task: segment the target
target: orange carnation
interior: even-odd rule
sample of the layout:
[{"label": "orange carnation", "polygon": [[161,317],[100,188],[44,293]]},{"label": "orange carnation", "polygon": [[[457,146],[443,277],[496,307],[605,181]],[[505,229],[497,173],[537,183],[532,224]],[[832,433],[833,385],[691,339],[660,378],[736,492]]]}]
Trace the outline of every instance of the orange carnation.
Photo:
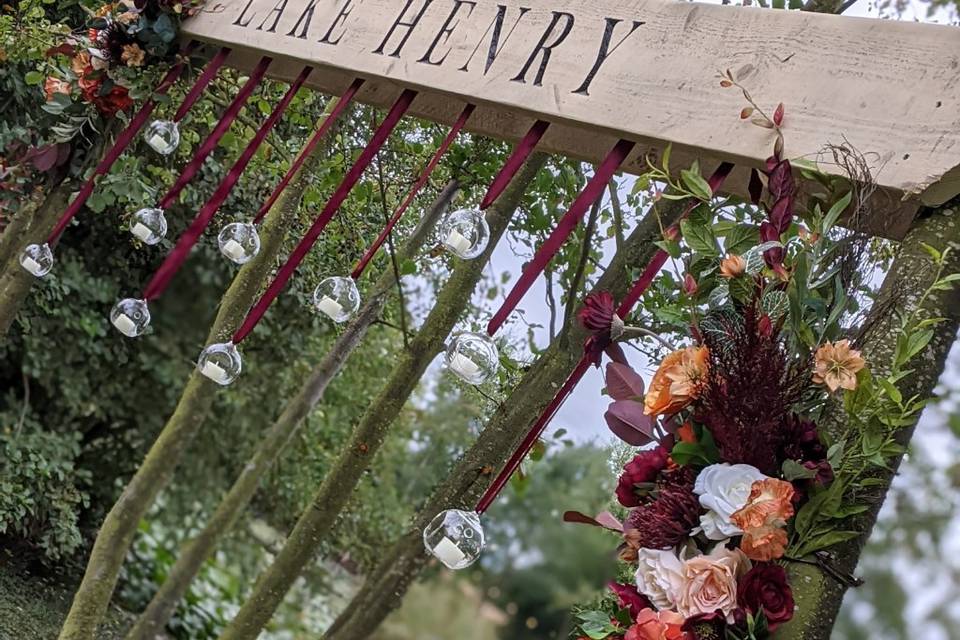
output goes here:
[{"label": "orange carnation", "polygon": [[781,557],[784,553],[788,538],[783,528],[794,513],[793,501],[794,489],[791,483],[773,478],[768,478],[753,482],[750,496],[744,507],[732,514],[731,521],[744,532],[741,548],[750,560],[767,561]]},{"label": "orange carnation", "polygon": [[644,413],[653,416],[674,414],[687,406],[698,397],[708,371],[709,350],[705,347],[690,347],[671,353],[664,359],[653,378],[644,400]]}]

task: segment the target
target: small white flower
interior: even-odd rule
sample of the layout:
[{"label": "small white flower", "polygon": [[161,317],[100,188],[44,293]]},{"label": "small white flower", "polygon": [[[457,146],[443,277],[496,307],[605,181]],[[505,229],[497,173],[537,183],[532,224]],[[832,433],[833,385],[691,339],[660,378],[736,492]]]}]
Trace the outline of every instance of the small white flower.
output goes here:
[{"label": "small white flower", "polygon": [[732,514],[744,507],[749,498],[753,483],[768,478],[752,465],[740,464],[732,465],[725,463],[708,466],[703,469],[697,477],[693,491],[699,496],[699,502],[708,512],[700,516],[701,528],[709,540],[723,540],[744,532],[731,521]]},{"label": "small white flower", "polygon": [[642,548],[638,552],[639,567],[636,573],[636,580],[638,591],[647,597],[658,610],[673,609],[684,582],[683,573],[683,563],[673,550],[658,550]]}]

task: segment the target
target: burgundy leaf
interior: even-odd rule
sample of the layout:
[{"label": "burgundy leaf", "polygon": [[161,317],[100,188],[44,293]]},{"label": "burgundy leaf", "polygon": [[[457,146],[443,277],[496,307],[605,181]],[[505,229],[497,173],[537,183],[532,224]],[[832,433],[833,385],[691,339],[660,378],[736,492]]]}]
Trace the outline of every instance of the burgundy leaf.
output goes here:
[{"label": "burgundy leaf", "polygon": [[623,525],[613,515],[608,512],[601,512],[595,518],[576,511],[566,511],[563,515],[563,522],[585,524],[602,528],[619,533],[623,533]]},{"label": "burgundy leaf", "polygon": [[644,380],[628,365],[615,362],[609,362],[606,369],[606,381],[608,394],[615,400],[627,400],[640,398],[644,397]]},{"label": "burgundy leaf", "polygon": [[644,414],[644,407],[642,403],[631,400],[619,400],[610,404],[604,417],[610,430],[623,441],[633,446],[642,446],[654,441],[653,431],[655,422],[652,417]]},{"label": "burgundy leaf", "polygon": [[58,155],[57,145],[44,145],[44,146],[32,149],[28,153],[25,159],[28,160],[39,171],[45,172],[50,170],[56,166]]},{"label": "burgundy leaf", "polygon": [[774,113],[773,118],[774,123],[778,126],[782,125],[784,114],[784,105],[781,101],[778,105]]},{"label": "burgundy leaf", "polygon": [[763,189],[763,184],[759,173],[756,169],[752,169],[748,189],[751,201],[755,205],[759,204]]}]

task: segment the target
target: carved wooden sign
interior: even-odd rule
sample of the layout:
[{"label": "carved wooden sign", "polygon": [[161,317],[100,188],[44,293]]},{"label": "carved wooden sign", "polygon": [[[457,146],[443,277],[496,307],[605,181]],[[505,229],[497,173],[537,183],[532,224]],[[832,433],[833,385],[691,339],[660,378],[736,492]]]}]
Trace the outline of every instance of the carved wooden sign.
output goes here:
[{"label": "carved wooden sign", "polygon": [[902,235],[919,204],[941,204],[960,192],[960,30],[953,27],[658,0],[222,0],[185,24],[185,36],[235,47],[229,64],[251,67],[261,55],[273,55],[272,76],[291,80],[306,63],[315,66],[310,85],[336,95],[358,76],[368,80],[358,100],[388,106],[403,87],[421,90],[411,112],[436,122],[451,123],[467,101],[479,105],[467,129],[502,139],[517,140],[537,117],[553,123],[542,148],[589,161],[599,161],[620,137],[640,143],[623,169],[641,173],[645,156],[673,143],[676,167],[698,158],[706,171],[723,159],[739,165],[726,188],[743,195],[749,167],[760,167],[773,148],[773,133],[738,119],[745,102],[739,90],[720,88],[718,72],[731,68],[756,101],[772,111],[778,101],[786,104],[786,156],[826,160],[821,167],[839,173],[821,153],[826,143],[851,145],[866,156],[880,185],[869,224],[872,231],[894,237]]}]

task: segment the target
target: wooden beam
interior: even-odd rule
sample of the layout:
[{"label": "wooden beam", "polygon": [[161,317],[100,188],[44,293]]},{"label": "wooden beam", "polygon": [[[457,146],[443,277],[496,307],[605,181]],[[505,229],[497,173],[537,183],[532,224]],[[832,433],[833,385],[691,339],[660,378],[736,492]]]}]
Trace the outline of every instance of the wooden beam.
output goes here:
[{"label": "wooden beam", "polygon": [[[624,170],[642,173],[645,156],[673,143],[677,169],[698,158],[707,172],[721,161],[734,161],[739,168],[727,182],[729,192],[745,195],[749,168],[761,166],[773,147],[772,132],[737,118],[745,102],[737,89],[721,89],[717,73],[731,68],[764,109],[785,103],[786,156],[816,160],[827,143],[848,143],[867,156],[880,187],[865,227],[880,235],[902,238],[920,204],[937,205],[960,193],[960,30],[946,26],[658,0],[251,0],[220,0],[184,24],[184,36],[236,48],[228,63],[245,69],[267,52],[275,57],[272,76],[290,80],[308,63],[318,68],[308,82],[321,91],[338,94],[358,75],[369,80],[358,100],[387,107],[404,87],[420,89],[411,113],[436,122],[452,123],[467,100],[479,106],[467,129],[510,141],[518,139],[537,117],[554,123],[541,145],[546,150],[590,161],[600,160],[619,137],[640,143]],[[824,155],[823,169],[840,173]]]}]

